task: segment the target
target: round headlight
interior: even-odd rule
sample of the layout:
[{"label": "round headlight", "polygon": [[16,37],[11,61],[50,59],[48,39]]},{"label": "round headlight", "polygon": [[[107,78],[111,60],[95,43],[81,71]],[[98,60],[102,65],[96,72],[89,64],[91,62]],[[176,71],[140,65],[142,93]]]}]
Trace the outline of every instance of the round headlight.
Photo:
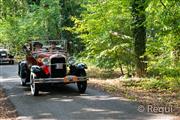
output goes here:
[{"label": "round headlight", "polygon": [[69,57],[68,59],[68,63],[71,65],[75,64],[76,62],[75,58],[73,57]]},{"label": "round headlight", "polygon": [[47,58],[43,58],[42,61],[43,64],[45,65],[49,65],[49,59]]}]

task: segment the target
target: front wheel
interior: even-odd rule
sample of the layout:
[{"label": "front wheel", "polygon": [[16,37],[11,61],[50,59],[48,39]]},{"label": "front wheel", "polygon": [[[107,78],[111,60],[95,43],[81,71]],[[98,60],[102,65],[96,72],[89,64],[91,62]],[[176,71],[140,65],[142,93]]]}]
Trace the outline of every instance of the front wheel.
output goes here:
[{"label": "front wheel", "polygon": [[[87,81],[80,81],[82,82],[77,82],[77,86],[80,93],[85,93],[87,86]],[[86,77],[86,71],[83,69],[82,69],[78,71],[78,75],[76,76],[82,77]]]},{"label": "front wheel", "polygon": [[13,61],[12,59],[11,64],[14,65],[14,60]]},{"label": "front wheel", "polygon": [[77,82],[78,89],[80,93],[85,93],[87,86],[87,81],[83,81],[81,82]]},{"label": "front wheel", "polygon": [[31,94],[34,96],[38,96],[39,94],[39,89],[37,84],[35,83],[34,82],[34,78],[35,78],[33,74],[31,74],[30,79],[30,80]]}]

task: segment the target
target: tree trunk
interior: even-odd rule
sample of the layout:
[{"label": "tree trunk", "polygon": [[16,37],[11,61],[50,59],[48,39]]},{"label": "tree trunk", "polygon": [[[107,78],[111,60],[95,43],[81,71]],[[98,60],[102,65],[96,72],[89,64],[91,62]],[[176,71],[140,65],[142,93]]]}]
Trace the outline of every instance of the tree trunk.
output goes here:
[{"label": "tree trunk", "polygon": [[123,68],[121,63],[120,66],[121,76],[125,75],[124,74]]},{"label": "tree trunk", "polygon": [[133,30],[134,44],[134,48],[136,63],[136,76],[139,77],[144,77],[146,74],[146,63],[144,62],[146,57],[144,57],[144,55],[146,47],[146,28],[144,24],[146,19],[145,12],[145,0],[133,0],[132,7],[133,24]]}]

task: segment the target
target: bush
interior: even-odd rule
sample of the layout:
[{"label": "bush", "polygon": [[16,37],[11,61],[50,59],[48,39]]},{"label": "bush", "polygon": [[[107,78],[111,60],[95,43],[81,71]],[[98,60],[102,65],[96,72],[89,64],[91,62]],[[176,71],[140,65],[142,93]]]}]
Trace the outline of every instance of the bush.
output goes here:
[{"label": "bush", "polygon": [[161,90],[168,90],[175,91],[180,89],[180,79],[177,77],[164,77],[160,79],[154,79],[147,81],[145,81],[141,83],[141,87],[146,89],[148,90],[152,89]]},{"label": "bush", "polygon": [[142,83],[142,87],[149,90],[150,89],[155,89],[160,90],[165,89],[169,89],[169,82],[162,79],[158,80],[157,79],[153,79],[153,80],[148,81],[143,84]]}]

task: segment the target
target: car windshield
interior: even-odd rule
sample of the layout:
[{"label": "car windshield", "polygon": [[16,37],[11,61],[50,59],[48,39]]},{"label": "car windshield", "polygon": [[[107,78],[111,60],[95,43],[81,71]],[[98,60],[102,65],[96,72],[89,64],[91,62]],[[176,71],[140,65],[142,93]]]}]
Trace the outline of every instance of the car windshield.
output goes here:
[{"label": "car windshield", "polygon": [[32,44],[32,51],[35,52],[40,52],[38,51],[47,52],[62,52],[66,50],[65,41],[63,40],[47,40],[49,41],[45,40],[44,41],[42,40],[40,41],[33,41]]}]

